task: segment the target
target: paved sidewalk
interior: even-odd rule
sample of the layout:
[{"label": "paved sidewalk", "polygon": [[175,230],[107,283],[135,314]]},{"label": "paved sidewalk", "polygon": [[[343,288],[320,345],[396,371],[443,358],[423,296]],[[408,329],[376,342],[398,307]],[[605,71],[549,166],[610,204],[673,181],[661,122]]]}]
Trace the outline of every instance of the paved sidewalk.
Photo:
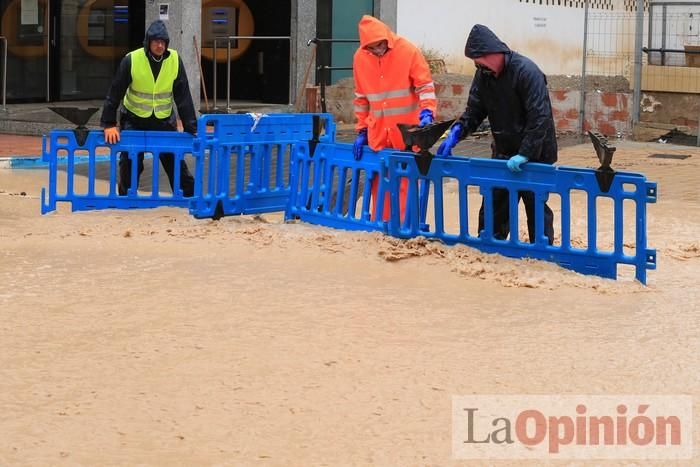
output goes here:
[{"label": "paved sidewalk", "polygon": [[41,157],[42,151],[42,136],[29,136],[5,134],[0,134],[0,158],[11,157]]}]

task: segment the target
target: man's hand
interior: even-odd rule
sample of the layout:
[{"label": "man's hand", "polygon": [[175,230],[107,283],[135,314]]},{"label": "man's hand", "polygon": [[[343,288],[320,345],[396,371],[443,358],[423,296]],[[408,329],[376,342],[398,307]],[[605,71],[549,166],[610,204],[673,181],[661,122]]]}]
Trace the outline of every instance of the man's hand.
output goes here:
[{"label": "man's hand", "polygon": [[355,160],[359,160],[362,158],[364,146],[367,144],[368,140],[367,134],[367,130],[368,129],[364,128],[359,131],[356,139],[353,146],[353,154]]},{"label": "man's hand", "polygon": [[513,156],[507,161],[507,165],[508,169],[512,172],[521,172],[522,170],[521,165],[527,163],[529,159],[526,157],[519,154],[514,156]]},{"label": "man's hand", "polygon": [[452,155],[452,150],[457,144],[462,133],[462,123],[457,122],[452,125],[449,131],[447,138],[441,143],[438,149],[437,154],[438,155],[447,157]]},{"label": "man's hand", "polygon": [[115,126],[115,127],[104,128],[104,140],[109,144],[115,144],[120,141],[120,134],[119,129]]},{"label": "man's hand", "polygon": [[434,122],[434,117],[433,112],[429,109],[423,109],[420,111],[419,118],[420,118],[419,127],[423,127]]}]

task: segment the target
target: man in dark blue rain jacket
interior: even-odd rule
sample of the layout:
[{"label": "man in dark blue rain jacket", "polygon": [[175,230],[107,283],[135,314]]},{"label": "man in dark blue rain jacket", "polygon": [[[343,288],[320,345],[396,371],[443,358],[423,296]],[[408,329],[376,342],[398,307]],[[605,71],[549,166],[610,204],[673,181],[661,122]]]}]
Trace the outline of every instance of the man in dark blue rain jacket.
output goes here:
[{"label": "man in dark blue rain jacket", "polygon": [[[169,37],[164,21],[158,20],[150,25],[145,35],[144,46],[129,53],[122,59],[104,104],[101,120],[105,141],[110,144],[115,144],[121,139],[117,123],[117,111],[121,103],[120,125],[122,130],[138,130],[177,131],[176,116],[172,105],[176,106],[185,131],[194,135],[197,130],[196,114],[184,65],[176,50],[168,49]],[[120,153],[118,190],[120,195],[126,195],[131,185],[131,160],[126,153]],[[185,197],[193,196],[194,180],[184,160],[180,160],[180,187]],[[174,153],[160,153],[160,159],[174,193]],[[144,153],[139,153],[136,187],[143,168]]]},{"label": "man in dark blue rain jacket", "polygon": [[[450,156],[453,146],[476,130],[483,120],[488,117],[493,137],[492,158],[508,160],[507,165],[512,172],[520,172],[527,161],[551,164],[557,161],[557,143],[551,105],[545,76],[535,63],[526,57],[513,51],[485,26],[477,24],[471,30],[465,48],[465,56],[474,60],[477,69],[471,87],[466,110],[452,127],[447,138],[438,149],[437,155]],[[493,198],[494,238],[507,239],[509,232],[509,213],[508,190],[495,188]],[[530,243],[535,241],[535,197],[533,192],[526,191],[518,193],[525,205]],[[545,202],[544,207],[544,233],[551,245],[553,241],[553,213]],[[479,215],[479,232],[484,228],[483,203]]]}]

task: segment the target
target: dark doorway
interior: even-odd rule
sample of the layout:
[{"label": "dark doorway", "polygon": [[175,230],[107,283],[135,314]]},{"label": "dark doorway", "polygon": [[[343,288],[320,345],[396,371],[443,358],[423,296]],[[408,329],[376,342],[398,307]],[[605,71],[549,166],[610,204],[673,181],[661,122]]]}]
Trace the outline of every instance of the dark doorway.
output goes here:
[{"label": "dark doorway", "polygon": [[[204,79],[208,96],[212,97],[214,88],[213,37],[217,38],[216,86],[218,103],[225,101],[227,94],[227,85],[231,100],[241,100],[268,103],[289,103],[290,43],[289,39],[263,39],[231,41],[230,78],[227,83],[226,41],[220,38],[231,36],[290,36],[291,0],[250,0],[242,7],[243,2],[231,1],[231,8],[209,7],[203,1],[202,22],[202,62]],[[252,29],[249,19],[252,15]],[[240,11],[245,7],[247,12]]]}]

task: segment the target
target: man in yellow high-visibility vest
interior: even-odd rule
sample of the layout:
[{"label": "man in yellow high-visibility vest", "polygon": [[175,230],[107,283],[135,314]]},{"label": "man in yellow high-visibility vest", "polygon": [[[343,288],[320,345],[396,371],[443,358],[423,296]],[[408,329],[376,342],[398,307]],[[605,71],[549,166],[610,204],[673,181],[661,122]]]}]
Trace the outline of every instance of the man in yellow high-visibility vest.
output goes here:
[{"label": "man in yellow high-visibility vest", "polygon": [[[129,53],[122,59],[105,101],[101,119],[105,141],[110,144],[116,144],[120,139],[120,133],[117,124],[117,112],[121,103],[119,123],[122,130],[178,131],[173,103],[176,107],[185,131],[195,135],[197,128],[196,114],[184,65],[176,50],[168,49],[169,37],[164,21],[158,20],[150,25],[145,35],[144,46]],[[118,190],[120,195],[126,195],[131,186],[131,160],[126,153],[120,153]],[[184,197],[192,197],[194,189],[194,180],[184,160],[180,164],[180,188]],[[174,153],[160,153],[160,159],[174,193]],[[138,153],[138,169],[136,187],[143,168],[144,153]]]}]

